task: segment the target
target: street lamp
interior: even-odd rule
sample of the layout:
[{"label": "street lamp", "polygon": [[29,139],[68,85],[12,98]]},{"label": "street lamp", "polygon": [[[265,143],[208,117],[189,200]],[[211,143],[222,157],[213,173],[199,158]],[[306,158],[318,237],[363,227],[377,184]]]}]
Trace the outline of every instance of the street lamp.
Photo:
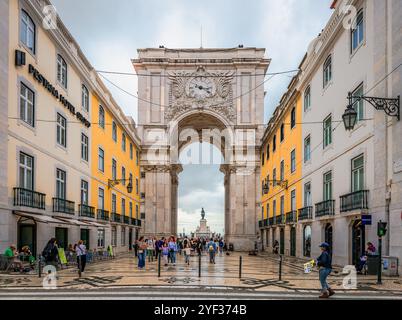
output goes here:
[{"label": "street lamp", "polygon": [[109,189],[117,185],[121,182],[127,182],[125,181],[129,180],[129,182],[127,186],[127,191],[130,195],[132,193],[133,189],[133,187],[131,179],[109,179],[108,182],[108,189]]},{"label": "street lamp", "polygon": [[369,102],[376,110],[382,110],[389,116],[396,117],[400,121],[400,95],[396,98],[383,98],[363,96],[355,96],[349,91],[348,97],[349,103],[345,112],[342,117],[345,127],[347,131],[353,130],[357,120],[357,113],[354,107],[355,104],[362,100]]},{"label": "street lamp", "polygon": [[266,184],[264,184],[263,188],[263,192],[264,194],[268,194],[269,190],[269,187],[267,182]]}]

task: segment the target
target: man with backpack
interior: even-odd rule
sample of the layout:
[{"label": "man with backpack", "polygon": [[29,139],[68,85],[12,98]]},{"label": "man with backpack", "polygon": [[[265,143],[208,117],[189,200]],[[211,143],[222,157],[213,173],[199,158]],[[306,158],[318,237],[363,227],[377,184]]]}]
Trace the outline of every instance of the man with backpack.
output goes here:
[{"label": "man with backpack", "polygon": [[51,238],[48,242],[44,249],[42,253],[42,255],[45,260],[46,265],[52,265],[56,267],[57,267],[58,263],[58,250],[57,241],[55,238]]},{"label": "man with backpack", "polygon": [[207,246],[210,258],[210,263],[216,264],[215,263],[215,255],[217,250],[217,246],[213,239],[211,237],[210,241]]}]

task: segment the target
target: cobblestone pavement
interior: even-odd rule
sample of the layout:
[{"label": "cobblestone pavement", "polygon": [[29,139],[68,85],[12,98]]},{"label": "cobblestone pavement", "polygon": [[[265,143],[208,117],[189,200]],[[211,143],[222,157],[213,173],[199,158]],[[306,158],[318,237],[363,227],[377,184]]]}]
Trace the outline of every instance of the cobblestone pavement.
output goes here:
[{"label": "cobblestone pavement", "polygon": [[[161,290],[175,287],[178,291],[198,289],[201,295],[202,290],[213,290],[227,294],[243,294],[247,293],[257,295],[266,293],[282,295],[296,294],[300,296],[305,295],[317,294],[319,287],[318,274],[316,270],[309,274],[304,274],[302,260],[285,258],[282,267],[282,278],[279,282],[279,258],[270,255],[258,256],[250,256],[246,254],[233,253],[229,256],[216,256],[216,264],[210,264],[207,255],[202,256],[201,271],[201,277],[198,276],[198,256],[192,256],[190,266],[185,265],[183,256],[179,256],[176,266],[161,267],[161,276],[158,277],[157,261],[151,262],[146,261],[146,270],[138,270],[136,258],[131,254],[125,254],[115,259],[88,264],[86,270],[79,278],[75,267],[57,271],[57,290],[51,292],[64,291],[93,292],[100,290],[119,291],[129,289],[136,289]],[[402,298],[402,278],[384,278],[381,286],[376,285],[376,276],[358,276],[357,283],[357,289],[347,290],[343,287],[343,281],[345,276],[340,269],[335,269],[333,274],[329,278],[330,285],[341,294],[356,296],[368,294],[373,297],[387,295]],[[37,274],[22,275],[17,273],[0,274],[0,296],[8,292],[38,292],[42,290],[45,277],[39,278]],[[239,278],[239,259],[242,255],[242,269],[241,278]]]}]

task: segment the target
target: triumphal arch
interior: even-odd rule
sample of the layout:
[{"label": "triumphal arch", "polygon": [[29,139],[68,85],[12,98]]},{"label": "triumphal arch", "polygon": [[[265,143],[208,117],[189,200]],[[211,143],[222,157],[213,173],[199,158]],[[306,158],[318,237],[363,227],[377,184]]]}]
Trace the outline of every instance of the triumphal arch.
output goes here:
[{"label": "triumphal arch", "polygon": [[194,142],[209,142],[222,151],[224,162],[220,167],[225,176],[225,238],[228,243],[233,243],[235,250],[251,250],[257,238],[257,222],[261,216],[260,199],[260,146],[264,128],[264,79],[271,60],[265,58],[265,49],[247,48],[240,46],[236,48],[220,49],[169,49],[162,47],[158,48],[138,49],[138,58],[131,60],[138,76],[138,133],[142,141],[141,162],[141,184],[142,200],[141,211],[144,215],[143,235],[163,236],[177,234],[178,190],[178,174],[182,169],[179,159],[180,150]]}]

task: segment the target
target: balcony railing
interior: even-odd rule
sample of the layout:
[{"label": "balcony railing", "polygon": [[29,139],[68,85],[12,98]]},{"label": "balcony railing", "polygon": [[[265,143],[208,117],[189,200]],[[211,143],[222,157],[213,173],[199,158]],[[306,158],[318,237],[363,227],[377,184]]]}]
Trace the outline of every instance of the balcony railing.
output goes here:
[{"label": "balcony railing", "polygon": [[130,224],[130,218],[127,216],[123,216],[123,220],[124,224],[128,224],[126,225]]},{"label": "balcony railing", "polygon": [[74,215],[75,213],[75,202],[74,202],[59,198],[54,198],[52,199],[53,203],[53,212],[63,213],[70,214]]},{"label": "balcony railing", "polygon": [[80,204],[79,207],[79,214],[81,217],[94,218],[95,218],[95,209],[94,207],[83,204]]},{"label": "balcony railing", "polygon": [[121,215],[117,213],[111,213],[111,221],[119,223],[121,223],[122,219],[121,221]]},{"label": "balcony railing", "polygon": [[263,225],[264,227],[268,227],[269,225],[269,220],[268,219],[264,219],[263,221]]},{"label": "balcony railing", "polygon": [[308,220],[312,220],[313,219],[312,214],[313,208],[310,206],[306,207],[305,207],[298,210],[298,221]]},{"label": "balcony railing", "polygon": [[15,188],[13,189],[14,195],[14,206],[20,206],[27,207],[44,210],[46,209],[45,204],[46,206],[45,199],[46,195],[41,193],[26,189],[22,188]]},{"label": "balcony railing", "polygon": [[315,213],[316,217],[329,216],[333,216],[335,213],[335,200],[328,200],[316,204],[316,206]]},{"label": "balcony railing", "polygon": [[141,227],[142,223],[142,220],[137,219],[137,226]]},{"label": "balcony railing", "polygon": [[104,210],[100,209],[97,209],[97,218],[98,220],[109,221],[109,211]]},{"label": "balcony railing", "polygon": [[297,213],[296,211],[293,211],[286,213],[286,223],[289,224],[296,223],[297,221]]},{"label": "balcony railing", "polygon": [[283,214],[279,214],[281,215],[276,216],[276,219],[275,224],[277,225],[281,225],[285,223],[284,219],[284,215]]},{"label": "balcony railing", "polygon": [[260,230],[262,228],[263,228],[264,221],[262,220],[261,220],[258,222]]},{"label": "balcony railing", "polygon": [[359,191],[344,195],[340,197],[341,206],[340,209],[341,212],[345,212],[355,210],[364,209],[368,209],[368,197],[369,191],[367,190],[363,190]]},{"label": "balcony railing", "polygon": [[272,217],[268,219],[269,225],[269,226],[273,226],[275,223],[275,219],[276,218]]}]

